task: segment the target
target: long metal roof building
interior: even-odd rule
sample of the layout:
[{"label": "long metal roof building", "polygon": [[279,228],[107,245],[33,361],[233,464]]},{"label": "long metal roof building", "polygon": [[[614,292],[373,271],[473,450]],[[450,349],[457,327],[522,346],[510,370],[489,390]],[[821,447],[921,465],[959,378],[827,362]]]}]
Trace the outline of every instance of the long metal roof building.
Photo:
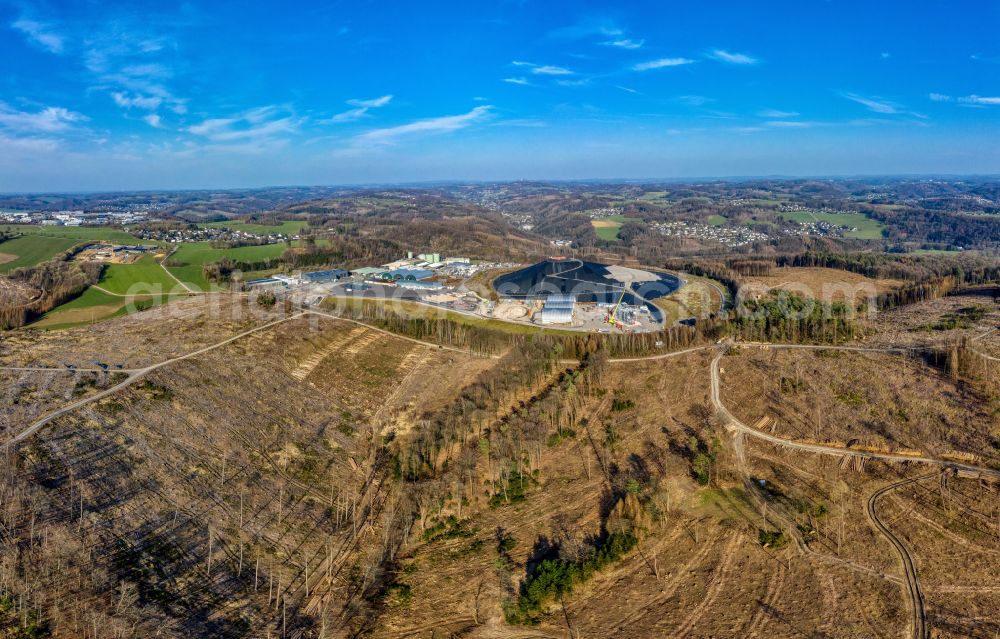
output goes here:
[{"label": "long metal roof building", "polygon": [[540,313],[540,322],[543,324],[568,324],[572,322],[573,311],[576,303],[576,296],[572,294],[551,294],[544,299],[543,307]]},{"label": "long metal roof building", "polygon": [[552,308],[544,307],[539,313],[540,323],[545,324],[568,324],[572,323],[572,308]]}]

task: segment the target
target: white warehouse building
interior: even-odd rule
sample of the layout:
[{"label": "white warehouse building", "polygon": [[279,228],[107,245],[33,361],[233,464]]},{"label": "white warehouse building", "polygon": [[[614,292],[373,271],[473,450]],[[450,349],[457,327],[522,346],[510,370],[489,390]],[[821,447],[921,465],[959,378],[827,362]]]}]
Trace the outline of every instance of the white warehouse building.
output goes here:
[{"label": "white warehouse building", "polygon": [[539,314],[539,321],[543,324],[571,324],[573,319],[573,312],[576,301],[575,296],[570,294],[552,294],[545,299],[543,307]]}]

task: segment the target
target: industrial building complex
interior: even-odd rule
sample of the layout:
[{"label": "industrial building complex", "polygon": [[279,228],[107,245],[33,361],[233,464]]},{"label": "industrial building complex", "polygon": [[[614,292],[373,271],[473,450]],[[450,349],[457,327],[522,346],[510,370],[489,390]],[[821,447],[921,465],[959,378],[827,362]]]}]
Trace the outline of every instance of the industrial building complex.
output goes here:
[{"label": "industrial building complex", "polygon": [[[677,276],[654,271],[606,265],[574,259],[550,258],[533,265],[513,270],[518,265],[477,262],[461,257],[443,257],[438,253],[409,254],[405,257],[379,266],[366,266],[350,270],[332,269],[291,274],[276,274],[246,282],[249,289],[276,289],[310,304],[329,298],[360,297],[375,299],[402,299],[486,319],[591,332],[640,332],[656,330],[663,326],[663,312],[651,301],[677,290],[681,283]],[[469,278],[482,271],[509,271],[491,280],[496,296],[483,297],[481,288],[467,286]]]}]

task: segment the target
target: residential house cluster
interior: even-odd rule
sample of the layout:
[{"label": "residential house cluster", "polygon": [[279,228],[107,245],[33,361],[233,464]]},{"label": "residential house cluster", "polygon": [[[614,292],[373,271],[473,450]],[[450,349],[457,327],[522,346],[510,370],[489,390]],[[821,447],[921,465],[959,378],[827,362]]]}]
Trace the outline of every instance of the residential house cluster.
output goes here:
[{"label": "residential house cluster", "polygon": [[672,221],[670,222],[657,222],[650,225],[652,229],[667,237],[673,237],[694,239],[703,242],[712,242],[735,248],[769,240],[768,235],[745,226],[733,227],[719,226],[683,221]]}]

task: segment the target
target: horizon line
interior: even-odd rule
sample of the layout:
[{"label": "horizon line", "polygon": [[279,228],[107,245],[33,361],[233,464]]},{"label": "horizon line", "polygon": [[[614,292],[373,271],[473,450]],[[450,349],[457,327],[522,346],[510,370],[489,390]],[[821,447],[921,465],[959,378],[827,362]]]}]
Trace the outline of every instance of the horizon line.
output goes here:
[{"label": "horizon line", "polygon": [[164,193],[175,193],[213,191],[243,191],[285,189],[318,189],[413,188],[428,188],[436,186],[446,186],[488,184],[537,183],[548,184],[654,184],[671,183],[680,184],[705,181],[723,182],[761,180],[819,180],[924,179],[1000,179],[1000,173],[955,173],[935,172],[931,173],[868,173],[846,174],[780,174],[758,175],[712,175],[683,177],[595,178],[556,178],[468,179],[440,179],[394,182],[355,182],[316,184],[274,184],[255,186],[182,187],[119,189],[11,191],[0,191],[0,197],[20,196],[97,194],[137,194],[153,192]]}]

